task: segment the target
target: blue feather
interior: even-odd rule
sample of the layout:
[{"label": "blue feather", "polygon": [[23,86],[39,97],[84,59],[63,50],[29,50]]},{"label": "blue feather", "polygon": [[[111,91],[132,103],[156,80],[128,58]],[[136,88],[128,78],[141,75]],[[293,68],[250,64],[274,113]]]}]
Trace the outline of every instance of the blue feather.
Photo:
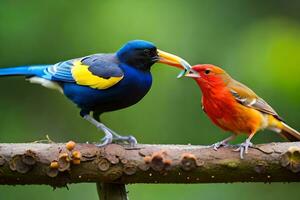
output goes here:
[{"label": "blue feather", "polygon": [[69,60],[67,61],[61,62],[52,66],[48,68],[47,67],[47,72],[49,75],[49,79],[56,81],[72,82],[76,82],[75,81],[72,75],[71,70],[73,66],[73,61],[75,60]]},{"label": "blue feather", "polygon": [[15,76],[19,75],[26,76],[40,76],[40,77],[44,75],[45,73],[45,69],[52,65],[39,65],[37,66],[23,66],[11,68],[0,68],[0,76]]}]

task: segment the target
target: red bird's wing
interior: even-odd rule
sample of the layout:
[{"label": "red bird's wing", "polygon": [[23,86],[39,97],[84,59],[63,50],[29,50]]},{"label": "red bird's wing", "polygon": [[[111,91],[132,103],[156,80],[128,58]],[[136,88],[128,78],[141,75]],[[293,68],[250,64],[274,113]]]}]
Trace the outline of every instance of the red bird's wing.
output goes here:
[{"label": "red bird's wing", "polygon": [[243,84],[238,82],[239,81],[232,80],[228,85],[228,87],[232,95],[233,95],[237,102],[243,105],[257,110],[264,113],[269,114],[273,116],[281,121],[283,121],[283,120],[277,113],[268,103],[258,96],[249,88]]}]

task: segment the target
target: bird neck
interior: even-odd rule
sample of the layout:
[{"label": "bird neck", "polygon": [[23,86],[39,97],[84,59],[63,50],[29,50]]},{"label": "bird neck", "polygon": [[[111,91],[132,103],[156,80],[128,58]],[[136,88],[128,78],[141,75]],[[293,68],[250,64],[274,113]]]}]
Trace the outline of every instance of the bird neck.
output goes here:
[{"label": "bird neck", "polygon": [[235,105],[235,101],[228,88],[226,83],[222,82],[206,83],[197,82],[202,92],[202,104],[206,112],[210,118],[217,118],[221,116],[228,115],[228,116],[233,115],[234,112],[236,112],[234,105]]},{"label": "bird neck", "polygon": [[209,97],[213,95],[214,96],[222,91],[224,91],[226,88],[228,82],[225,81],[221,79],[209,79],[211,80],[203,79],[196,79],[196,81],[201,90],[203,94],[203,96],[205,96]]}]

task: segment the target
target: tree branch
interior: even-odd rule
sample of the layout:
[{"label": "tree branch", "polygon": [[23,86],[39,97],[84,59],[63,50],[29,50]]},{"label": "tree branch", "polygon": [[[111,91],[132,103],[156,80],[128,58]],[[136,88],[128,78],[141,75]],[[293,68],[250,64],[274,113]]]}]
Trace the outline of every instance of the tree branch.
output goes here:
[{"label": "tree branch", "polygon": [[101,183],[97,183],[97,189],[98,195],[100,200],[128,200],[126,189],[125,185],[123,184],[102,183]]},{"label": "tree branch", "polygon": [[139,145],[133,148],[112,144],[105,147],[99,148],[92,144],[77,144],[68,142],[67,144],[58,144],[54,143],[48,144],[35,143],[19,144],[0,144],[0,184],[46,184],[56,187],[64,186],[69,183],[90,182],[115,183],[119,184],[138,183],[204,183],[239,182],[300,182],[300,147],[300,142],[294,143],[273,143],[261,145],[251,148],[243,161],[239,157],[239,153],[233,151],[234,147],[221,148],[217,151],[205,146],[179,145]]}]

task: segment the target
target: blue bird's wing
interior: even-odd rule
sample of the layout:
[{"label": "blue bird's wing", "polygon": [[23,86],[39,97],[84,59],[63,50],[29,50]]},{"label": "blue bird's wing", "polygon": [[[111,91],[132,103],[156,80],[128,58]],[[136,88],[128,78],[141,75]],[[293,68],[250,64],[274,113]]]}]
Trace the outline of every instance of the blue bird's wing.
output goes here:
[{"label": "blue bird's wing", "polygon": [[118,63],[111,59],[107,59],[104,55],[100,54],[96,54],[82,58],[76,59],[71,60],[59,63],[52,66],[47,69],[47,74],[51,76],[51,80],[62,82],[73,82],[79,85],[87,86],[96,89],[106,89],[111,87],[119,82],[123,78],[124,74],[122,70],[119,66]]},{"label": "blue bird's wing", "polygon": [[71,71],[74,66],[74,62],[76,59],[72,60],[70,60],[58,63],[47,68],[47,72],[46,75],[50,76],[50,79],[55,81],[68,82],[75,82],[75,81],[72,75]]}]

